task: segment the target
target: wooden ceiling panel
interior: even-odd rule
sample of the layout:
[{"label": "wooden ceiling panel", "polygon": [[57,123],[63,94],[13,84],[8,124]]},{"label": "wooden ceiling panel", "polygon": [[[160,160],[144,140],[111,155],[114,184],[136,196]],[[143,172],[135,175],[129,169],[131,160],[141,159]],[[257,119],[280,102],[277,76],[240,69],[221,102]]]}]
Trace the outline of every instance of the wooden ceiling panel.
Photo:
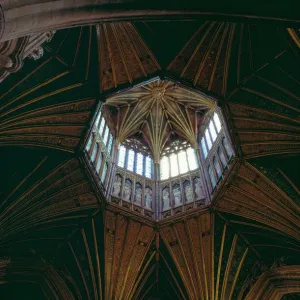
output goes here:
[{"label": "wooden ceiling panel", "polygon": [[122,22],[118,23],[114,23],[102,24],[97,26],[99,49],[100,90],[101,92],[113,89],[126,84],[130,84],[142,78],[145,79],[149,76],[158,71],[160,67],[151,51],[147,46],[137,31],[132,23],[126,22]]},{"label": "wooden ceiling panel", "polygon": [[191,83],[195,86],[219,96],[224,97],[256,72],[283,51],[284,51],[286,46],[280,30],[274,27],[252,25],[246,24],[215,22],[207,22],[202,24],[173,60],[167,68],[170,72]]},{"label": "wooden ceiling panel", "polygon": [[105,226],[105,251],[106,273],[106,289],[105,291],[106,299],[128,299],[129,295],[134,284],[137,279],[137,276],[154,237],[154,227],[129,217],[127,217],[119,213],[108,210],[106,213]]}]

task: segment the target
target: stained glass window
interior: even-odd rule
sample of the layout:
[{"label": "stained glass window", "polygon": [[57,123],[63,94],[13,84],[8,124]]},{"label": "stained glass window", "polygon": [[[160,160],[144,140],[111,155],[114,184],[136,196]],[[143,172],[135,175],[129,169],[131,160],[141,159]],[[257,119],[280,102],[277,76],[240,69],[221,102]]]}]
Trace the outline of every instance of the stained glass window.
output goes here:
[{"label": "stained glass window", "polygon": [[102,183],[104,184],[106,176],[107,170],[107,163],[105,163],[103,169],[101,179]]},{"label": "stained glass window", "polygon": [[161,166],[161,179],[164,180],[169,178],[169,161],[168,157],[164,156],[161,160],[160,168]]},{"label": "stained glass window", "polygon": [[205,159],[207,157],[207,153],[208,153],[204,137],[202,137],[201,142],[201,144],[202,152]]},{"label": "stained glass window", "polygon": [[105,124],[105,120],[104,117],[102,117],[99,129],[98,133],[99,131],[100,136],[102,136]]},{"label": "stained glass window", "polygon": [[225,168],[227,164],[226,158],[221,147],[219,147],[218,150],[218,154],[220,158],[223,168]]},{"label": "stained glass window", "polygon": [[195,150],[190,147],[189,149],[188,147],[186,154],[187,152],[188,161],[189,165],[189,169],[192,170],[194,170],[198,168],[198,162],[196,158],[195,151]]},{"label": "stained glass window", "polygon": [[211,135],[213,143],[216,139],[217,137],[217,135],[212,119],[209,124],[209,128]]},{"label": "stained glass window", "polygon": [[89,151],[90,147],[91,147],[93,138],[93,134],[91,134],[89,138],[88,142],[86,146],[86,150]]},{"label": "stained glass window", "polygon": [[153,177],[151,176],[152,174],[152,159],[150,157],[146,157],[145,166],[145,176],[149,178]]},{"label": "stained glass window", "polygon": [[171,176],[173,177],[178,175],[179,174],[178,165],[177,158],[177,154],[172,154],[170,157],[171,172]]},{"label": "stained glass window", "polygon": [[225,137],[222,142],[223,142],[223,145],[229,158],[231,157],[233,153],[232,154],[232,150],[229,144],[228,143],[227,139]]},{"label": "stained glass window", "polygon": [[208,171],[211,183],[212,185],[212,187],[213,189],[216,185],[216,180],[211,166],[209,166],[208,169]]},{"label": "stained glass window", "polygon": [[215,157],[214,157],[213,161],[214,167],[216,171],[218,178],[220,178],[222,174],[222,170],[219,163],[218,159]]},{"label": "stained glass window", "polygon": [[126,149],[124,146],[121,146],[119,151],[118,166],[124,168],[125,161]]},{"label": "stained glass window", "polygon": [[110,154],[112,149],[113,141],[113,137],[111,133],[109,136],[108,148],[106,149],[108,149],[108,153]]},{"label": "stained glass window", "polygon": [[208,150],[210,150],[212,146],[212,143],[208,129],[205,130],[205,135],[208,148]]},{"label": "stained glass window", "polygon": [[99,146],[97,143],[94,147],[93,152],[91,156],[91,159],[94,163],[94,161],[96,157],[97,151],[98,153]]},{"label": "stained glass window", "polygon": [[137,157],[136,172],[137,173],[140,175],[143,175],[143,161],[144,157],[141,153],[137,153]]},{"label": "stained glass window", "polygon": [[188,170],[188,165],[187,161],[186,152],[184,151],[182,151],[178,153],[178,159],[180,171],[180,175],[181,174],[188,172],[189,168]]},{"label": "stained glass window", "polygon": [[103,141],[106,147],[107,144],[107,141],[109,133],[109,129],[107,125],[106,126],[104,135],[103,140]]},{"label": "stained glass window", "polygon": [[128,153],[127,169],[131,171],[135,170],[134,169],[134,164],[135,152],[133,150],[129,150]]},{"label": "stained glass window", "polygon": [[216,114],[215,112],[213,117],[215,125],[216,125],[217,131],[219,133],[221,129],[221,123],[219,117],[217,113]]},{"label": "stained glass window", "polygon": [[101,110],[97,117],[95,123],[95,128],[98,128],[100,119],[101,117]]}]

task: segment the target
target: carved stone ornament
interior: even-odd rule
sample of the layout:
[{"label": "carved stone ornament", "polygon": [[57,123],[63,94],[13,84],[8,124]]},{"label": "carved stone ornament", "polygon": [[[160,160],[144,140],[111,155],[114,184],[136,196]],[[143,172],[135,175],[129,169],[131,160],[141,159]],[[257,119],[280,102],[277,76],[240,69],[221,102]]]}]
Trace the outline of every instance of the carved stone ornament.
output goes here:
[{"label": "carved stone ornament", "polygon": [[[0,44],[0,82],[2,82],[9,74],[17,72],[21,68],[26,57],[32,58],[36,60],[42,57],[44,53],[44,50],[42,46],[43,42],[50,42],[55,32],[56,31],[50,31],[52,32],[47,32],[30,36],[23,37],[12,40],[6,41]],[[0,39],[3,29],[3,16],[0,8]]]}]

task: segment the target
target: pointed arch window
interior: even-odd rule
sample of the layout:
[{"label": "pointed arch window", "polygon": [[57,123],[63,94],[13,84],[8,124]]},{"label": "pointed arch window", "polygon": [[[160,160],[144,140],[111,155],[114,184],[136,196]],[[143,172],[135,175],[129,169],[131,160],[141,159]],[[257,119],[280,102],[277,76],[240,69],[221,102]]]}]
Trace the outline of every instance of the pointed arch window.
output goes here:
[{"label": "pointed arch window", "polygon": [[99,130],[98,132],[100,136],[102,136],[105,124],[105,119],[103,116],[101,119]]},{"label": "pointed arch window", "polygon": [[113,138],[112,134],[109,134],[109,140],[107,149],[109,154],[111,154],[113,143]]},{"label": "pointed arch window", "polygon": [[144,157],[141,153],[137,153],[137,158],[136,169],[136,173],[140,175],[143,175],[143,168],[144,170],[143,165]]},{"label": "pointed arch window", "polygon": [[205,132],[205,136],[208,148],[208,150],[210,150],[212,146],[212,143],[210,135],[208,129],[206,129]]},{"label": "pointed arch window", "polygon": [[216,171],[218,178],[219,179],[222,175],[222,170],[221,168],[218,160],[217,157],[214,157],[213,162],[214,167]]},{"label": "pointed arch window", "polygon": [[213,170],[211,166],[208,167],[208,172],[210,179],[213,190],[216,185],[216,181],[215,176]]},{"label": "pointed arch window", "polygon": [[125,164],[125,162],[126,148],[123,146],[121,146],[119,151],[118,166],[124,168]]},{"label": "pointed arch window", "polygon": [[225,139],[224,137],[222,142],[228,157],[229,157],[230,159],[233,154],[231,147],[228,142],[226,138]]},{"label": "pointed arch window", "polygon": [[178,159],[180,171],[181,174],[188,172],[189,168],[188,167],[187,156],[185,151],[182,151],[178,153]]},{"label": "pointed arch window", "polygon": [[216,142],[215,141],[217,137],[216,129],[215,129],[213,121],[211,120],[209,124],[209,130],[212,138],[212,142]]},{"label": "pointed arch window", "polygon": [[160,164],[161,170],[161,179],[164,180],[169,178],[169,159],[166,155],[165,157],[163,157]]},{"label": "pointed arch window", "polygon": [[107,141],[109,133],[109,128],[106,124],[104,135],[103,137],[103,141],[105,145],[106,147],[107,145]]},{"label": "pointed arch window", "polygon": [[202,137],[201,142],[201,147],[204,158],[206,158],[208,153],[208,151],[206,145],[205,139],[206,138]]},{"label": "pointed arch window", "polygon": [[194,170],[198,168],[198,162],[196,157],[195,150],[190,147],[191,148],[188,148],[186,152],[187,154],[189,169],[190,171]]},{"label": "pointed arch window", "polygon": [[153,177],[152,176],[152,159],[150,157],[146,157],[145,164],[145,176],[149,178]]},{"label": "pointed arch window", "polygon": [[107,170],[108,166],[107,161],[104,165],[101,178],[101,182],[104,184],[106,177]]},{"label": "pointed arch window", "polygon": [[128,152],[128,156],[127,167],[128,170],[133,171],[134,169],[134,165],[135,153],[134,151],[130,149]]},{"label": "pointed arch window", "polygon": [[220,158],[223,168],[225,168],[227,164],[227,161],[223,151],[221,147],[219,147],[218,150],[218,154]]},{"label": "pointed arch window", "polygon": [[176,154],[172,154],[170,157],[171,172],[171,176],[173,177],[179,175],[178,163],[177,156]]},{"label": "pointed arch window", "polygon": [[220,132],[222,125],[221,127],[221,122],[217,113],[215,111],[213,118],[218,134]]}]

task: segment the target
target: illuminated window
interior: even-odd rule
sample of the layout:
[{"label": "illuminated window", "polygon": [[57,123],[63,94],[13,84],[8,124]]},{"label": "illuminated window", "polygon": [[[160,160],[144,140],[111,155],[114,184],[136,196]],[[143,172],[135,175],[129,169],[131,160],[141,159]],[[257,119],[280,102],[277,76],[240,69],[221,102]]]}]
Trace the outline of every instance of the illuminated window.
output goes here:
[{"label": "illuminated window", "polygon": [[208,129],[206,129],[205,132],[205,136],[208,148],[208,150],[210,150],[212,146],[212,143]]},{"label": "illuminated window", "polygon": [[177,154],[172,154],[170,157],[171,174],[172,177],[177,176],[179,174],[178,165],[177,158]]},{"label": "illuminated window", "polygon": [[208,171],[211,183],[212,185],[212,187],[213,189],[216,185],[216,180],[211,166],[209,166],[208,169]]},{"label": "illuminated window", "polygon": [[211,134],[212,140],[213,143],[216,139],[217,137],[217,135],[212,119],[209,124],[209,129]]},{"label": "illuminated window", "polygon": [[107,170],[107,163],[105,163],[103,169],[101,179],[102,183],[104,184],[106,176]]},{"label": "illuminated window", "polygon": [[133,150],[129,150],[128,153],[127,169],[131,171],[133,171],[134,167],[134,163],[135,153]]},{"label": "illuminated window", "polygon": [[169,178],[169,161],[168,156],[167,158],[166,156],[162,158],[160,166],[161,170],[161,179],[164,180]]},{"label": "illuminated window", "polygon": [[198,162],[195,154],[195,150],[191,148],[188,148],[186,154],[187,152],[188,161],[189,165],[189,169],[192,170],[194,170],[198,168]]},{"label": "illuminated window", "polygon": [[123,146],[121,146],[119,151],[118,166],[124,168],[125,162],[126,148]]},{"label": "illuminated window", "polygon": [[106,126],[104,135],[103,140],[103,141],[105,145],[106,147],[107,145],[107,141],[109,133],[109,129],[107,125]]},{"label": "illuminated window", "polygon": [[220,178],[222,174],[222,170],[219,163],[218,159],[215,157],[214,157],[213,161],[214,167],[216,171],[218,178]]},{"label": "illuminated window", "polygon": [[145,168],[145,176],[149,178],[153,177],[151,176],[152,174],[152,159],[150,157],[146,157]]},{"label": "illuminated window", "polygon": [[85,151],[89,151],[92,144],[93,136],[93,134],[91,134],[88,140],[88,142],[85,149],[87,150]]},{"label": "illuminated window", "polygon": [[95,126],[94,124],[95,128],[99,128],[97,127],[101,124],[99,124],[101,116],[101,110],[97,117],[95,122]]},{"label": "illuminated window", "polygon": [[221,147],[219,147],[218,150],[218,154],[220,158],[223,168],[225,168],[227,164],[226,158]]},{"label": "illuminated window", "polygon": [[221,123],[219,117],[217,113],[216,114],[215,112],[213,117],[215,125],[216,125],[217,131],[219,133],[221,129]]},{"label": "illuminated window", "polygon": [[229,144],[228,143],[227,139],[225,137],[222,142],[228,157],[230,158],[233,154],[232,150]]},{"label": "illuminated window", "polygon": [[105,120],[104,117],[102,117],[99,129],[99,131],[98,131],[100,136],[102,136],[105,124]]},{"label": "illuminated window", "polygon": [[184,151],[182,151],[178,153],[178,158],[180,173],[181,174],[188,172],[188,170],[189,170],[187,161],[186,152]]},{"label": "illuminated window", "polygon": [[111,133],[109,136],[108,148],[106,149],[108,149],[108,153],[110,154],[112,150],[113,142],[113,137]]},{"label": "illuminated window", "polygon": [[136,173],[140,175],[143,175],[143,161],[144,157],[141,153],[137,153],[137,160],[136,169]]},{"label": "illuminated window", "polygon": [[201,141],[201,145],[202,151],[204,158],[206,158],[208,153],[204,137],[202,137]]}]

